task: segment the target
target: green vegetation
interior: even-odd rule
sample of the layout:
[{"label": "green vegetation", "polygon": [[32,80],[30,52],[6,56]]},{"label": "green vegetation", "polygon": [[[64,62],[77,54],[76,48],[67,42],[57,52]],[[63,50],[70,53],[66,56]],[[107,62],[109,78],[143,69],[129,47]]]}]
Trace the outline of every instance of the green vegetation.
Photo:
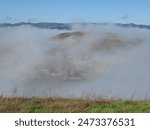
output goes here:
[{"label": "green vegetation", "polygon": [[81,99],[72,99],[52,98],[5,98],[1,97],[0,100],[0,112],[21,112],[38,113],[42,112],[45,113],[49,112],[52,113],[56,112],[61,113],[63,112],[68,113],[82,112],[83,113],[88,112],[86,113],[93,112],[99,112],[97,113],[106,112],[115,112],[120,113],[127,112],[125,113],[134,112],[132,113],[140,112],[144,113],[146,112],[150,112],[150,101],[139,101],[119,100],[109,100],[101,99],[97,100]]}]

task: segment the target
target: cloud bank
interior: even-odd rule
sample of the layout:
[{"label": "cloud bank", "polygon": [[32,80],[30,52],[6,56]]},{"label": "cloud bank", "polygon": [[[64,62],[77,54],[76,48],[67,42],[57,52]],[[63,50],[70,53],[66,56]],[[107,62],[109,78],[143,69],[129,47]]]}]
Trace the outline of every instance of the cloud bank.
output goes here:
[{"label": "cloud bank", "polygon": [[0,94],[3,96],[8,96],[31,97],[35,96],[42,97],[83,97],[102,97],[109,98],[113,97],[120,98],[132,98],[139,99],[150,98],[150,82],[149,78],[150,54],[149,47],[150,49],[150,31],[145,29],[127,28],[123,28],[112,25],[89,25],[85,26],[79,25],[73,25],[73,30],[59,30],[41,29],[30,26],[6,27],[1,27],[0,30]]}]

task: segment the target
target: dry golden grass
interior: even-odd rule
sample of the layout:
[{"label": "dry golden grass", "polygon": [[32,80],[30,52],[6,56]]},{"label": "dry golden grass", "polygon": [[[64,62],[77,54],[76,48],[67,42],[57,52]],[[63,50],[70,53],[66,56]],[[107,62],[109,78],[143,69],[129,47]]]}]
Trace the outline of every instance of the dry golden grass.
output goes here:
[{"label": "dry golden grass", "polygon": [[22,113],[27,112],[31,113],[35,112],[40,113],[40,112],[45,113],[49,112],[52,113],[56,112],[61,113],[76,113],[76,112],[80,113],[99,112],[150,112],[150,101],[139,101],[119,100],[109,100],[101,99],[97,100],[81,99],[72,99],[52,98],[2,98],[1,96],[0,101],[0,112],[6,113],[7,112],[17,113],[16,112]]}]

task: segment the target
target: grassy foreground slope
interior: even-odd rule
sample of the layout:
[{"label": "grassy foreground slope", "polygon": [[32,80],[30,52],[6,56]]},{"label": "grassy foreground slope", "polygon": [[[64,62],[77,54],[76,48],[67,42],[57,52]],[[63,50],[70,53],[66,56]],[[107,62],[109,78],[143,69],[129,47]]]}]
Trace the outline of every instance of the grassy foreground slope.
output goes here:
[{"label": "grassy foreground slope", "polygon": [[101,99],[97,100],[81,99],[71,99],[51,98],[2,98],[1,96],[0,101],[0,112],[32,112],[30,113],[38,112],[36,113],[45,112],[52,112],[50,113],[59,112],[59,113],[66,112],[64,113],[73,112],[84,112],[82,113],[89,112],[122,112],[134,112],[132,113],[139,112],[150,112],[150,101],[139,101],[119,100],[109,100]]}]

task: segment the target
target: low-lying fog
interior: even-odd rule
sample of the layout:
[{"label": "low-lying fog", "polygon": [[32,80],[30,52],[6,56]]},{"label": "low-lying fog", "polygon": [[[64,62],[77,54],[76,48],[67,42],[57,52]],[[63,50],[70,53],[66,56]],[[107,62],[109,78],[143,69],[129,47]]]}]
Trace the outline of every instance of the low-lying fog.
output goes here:
[{"label": "low-lying fog", "polygon": [[58,31],[60,30],[41,29],[30,26],[6,27],[1,27],[0,30],[0,95],[9,97],[13,96],[30,97],[34,96],[43,97],[79,97],[98,98],[96,97],[110,98],[114,97],[119,98],[146,99],[150,99],[150,30],[134,28],[128,28],[118,27],[114,25],[94,25],[82,26],[78,25],[73,27],[71,31],[64,30]]}]

